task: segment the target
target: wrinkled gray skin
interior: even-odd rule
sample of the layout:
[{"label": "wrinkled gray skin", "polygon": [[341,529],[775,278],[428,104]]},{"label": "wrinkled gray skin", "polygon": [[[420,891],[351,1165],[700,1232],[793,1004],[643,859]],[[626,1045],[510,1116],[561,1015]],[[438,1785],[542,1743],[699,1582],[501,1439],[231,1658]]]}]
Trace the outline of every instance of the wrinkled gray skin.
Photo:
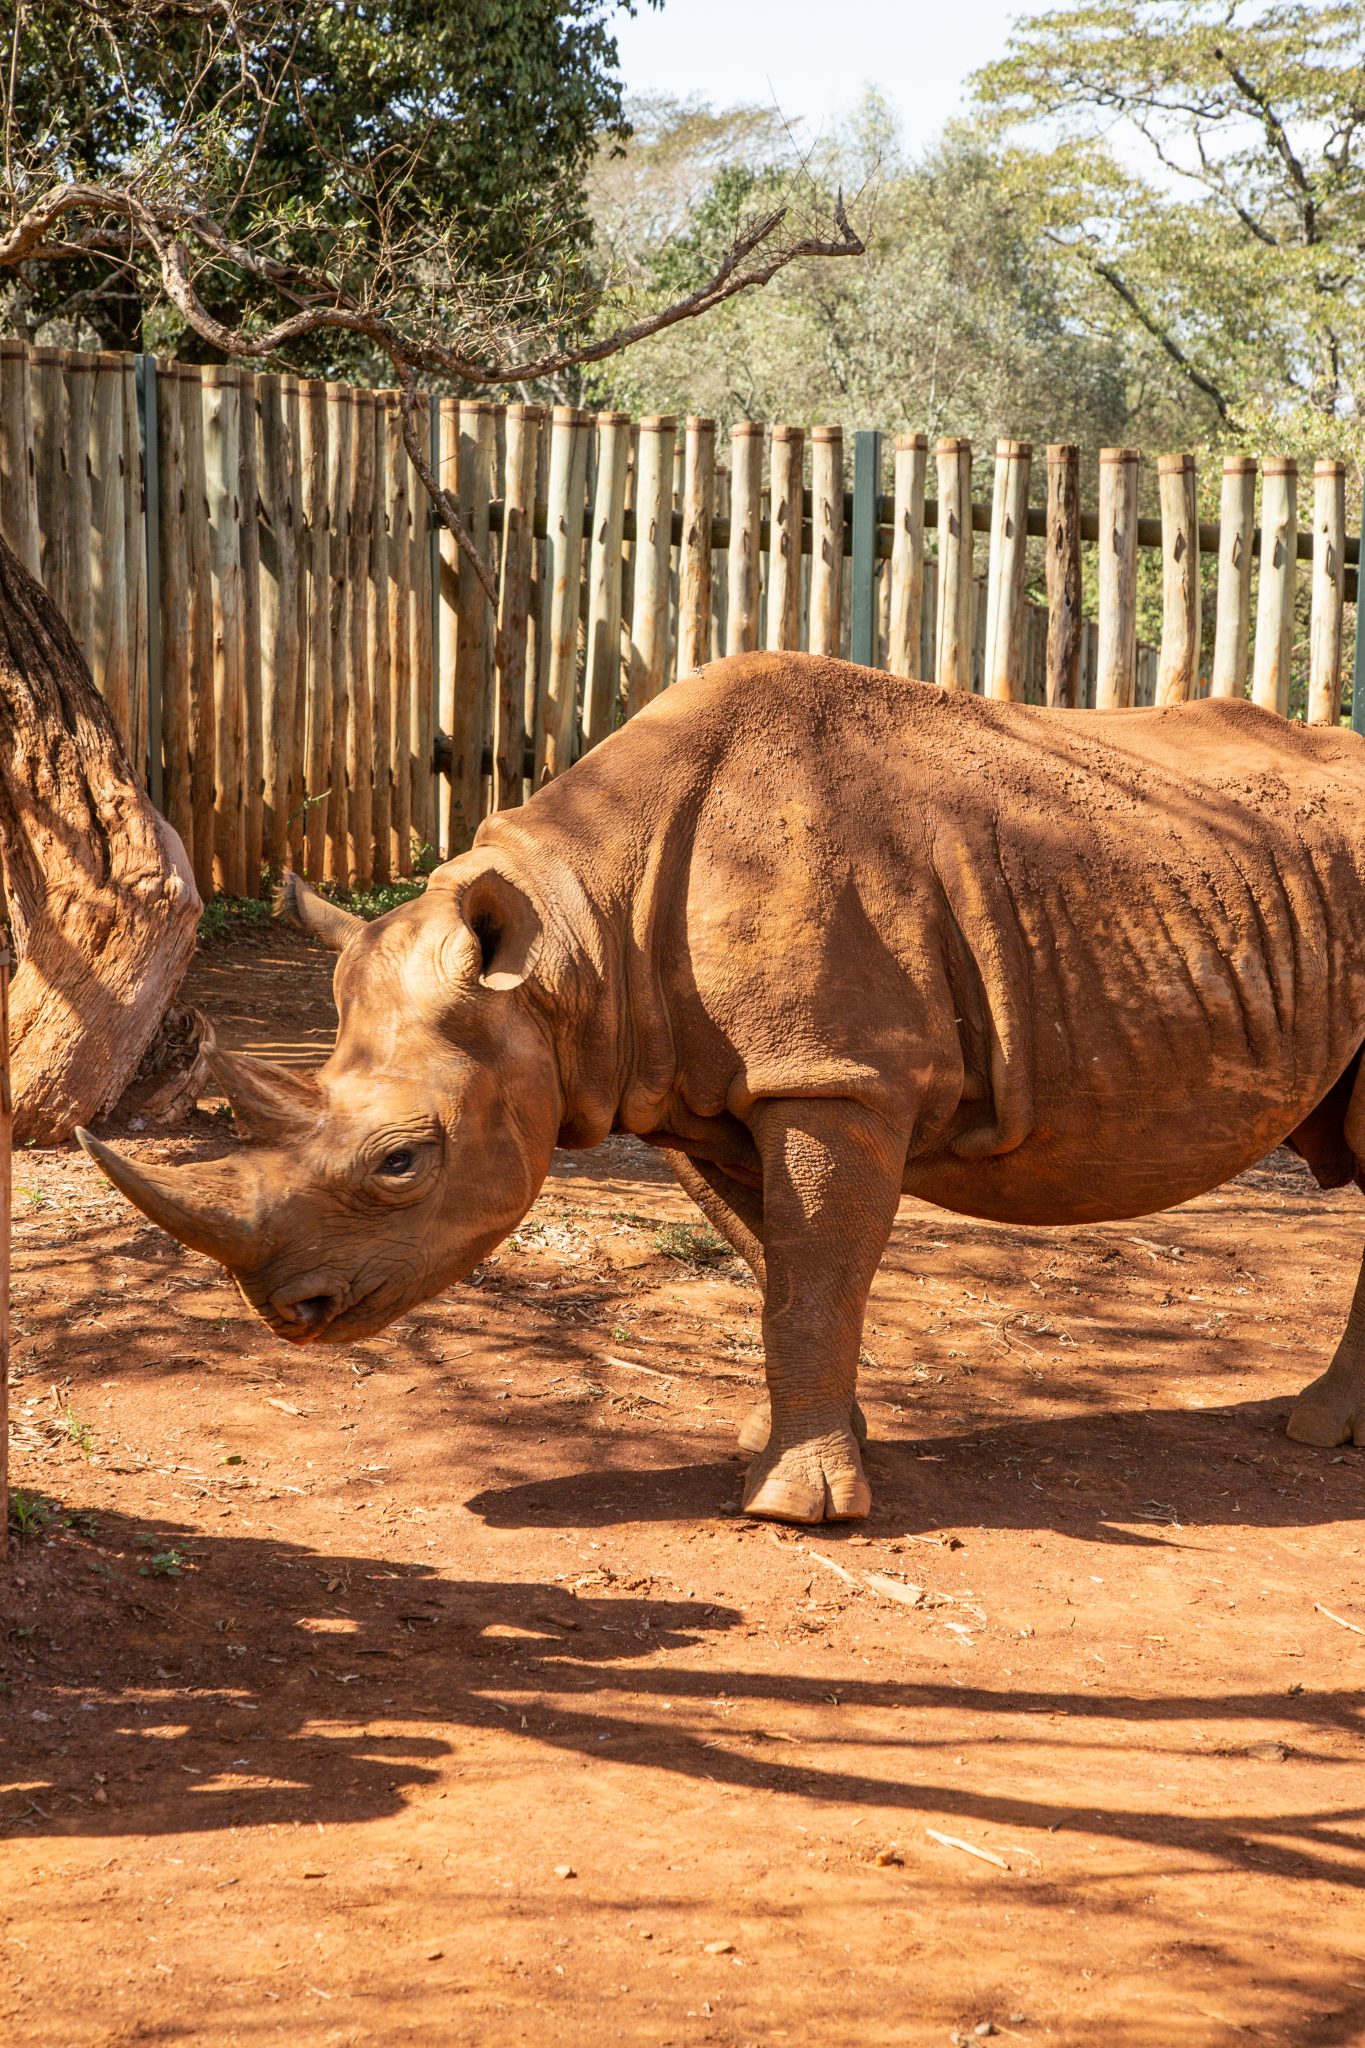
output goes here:
[{"label": "wrinkled gray skin", "polygon": [[[155,1221],[222,1262],[272,1329],[295,1342],[363,1337],[467,1274],[525,1215],[559,1146],[583,1147],[622,1129],[663,1147],[683,1184],[760,1280],[769,1399],[746,1424],[748,1512],[794,1521],[862,1517],[869,1505],[854,1392],[865,1300],[903,1192],[1003,1222],[1064,1224],[1149,1213],[1217,1185],[1288,1137],[1328,1185],[1363,1176],[1365,1093],[1356,1083],[1365,1026],[1365,746],[1351,734],[1304,731],[1246,704],[1199,704],[1133,713],[1049,713],[964,697],[806,656],[728,660],[675,687],[522,809],[486,821],[471,851],[438,871],[422,898],[365,927],[288,882],[287,912],[336,946],[337,1047],[316,1078],[218,1053],[217,1074],[256,1143],[216,1165],[151,1170],[86,1140],[113,1180]],[[1336,1357],[1296,1407],[1290,1431],[1310,1443],[1365,1442],[1365,1306],[1359,1301]]]}]

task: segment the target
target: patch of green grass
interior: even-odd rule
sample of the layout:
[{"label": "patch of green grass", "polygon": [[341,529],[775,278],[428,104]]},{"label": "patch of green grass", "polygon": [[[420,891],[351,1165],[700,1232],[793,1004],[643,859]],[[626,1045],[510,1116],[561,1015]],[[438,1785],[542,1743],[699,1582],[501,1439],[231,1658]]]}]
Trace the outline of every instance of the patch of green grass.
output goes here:
[{"label": "patch of green grass", "polygon": [[88,1457],[93,1453],[95,1446],[95,1438],[89,1426],[79,1420],[69,1403],[64,1412],[62,1420],[68,1440],[84,1455]]},{"label": "patch of green grass", "polygon": [[58,1511],[54,1503],[46,1496],[15,1489],[10,1492],[8,1512],[10,1530],[18,1539],[32,1539],[43,1533],[57,1519]]},{"label": "patch of green grass", "polygon": [[140,1568],[140,1575],[173,1578],[182,1576],[187,1566],[187,1558],[173,1547],[153,1554],[148,1564]]},{"label": "patch of green grass", "polygon": [[707,1226],[695,1226],[688,1224],[666,1224],[657,1231],[654,1242],[656,1250],[664,1256],[701,1269],[712,1269],[729,1263],[734,1256],[733,1249]]},{"label": "patch of green grass", "polygon": [[20,1186],[17,1190],[34,1210],[40,1210],[49,1205],[49,1198],[45,1191],[39,1187],[26,1185]]},{"label": "patch of green grass", "polygon": [[271,904],[266,900],[251,897],[245,898],[222,895],[213,898],[203,906],[197,933],[201,944],[229,939],[243,928],[263,928],[269,926],[272,916]]}]

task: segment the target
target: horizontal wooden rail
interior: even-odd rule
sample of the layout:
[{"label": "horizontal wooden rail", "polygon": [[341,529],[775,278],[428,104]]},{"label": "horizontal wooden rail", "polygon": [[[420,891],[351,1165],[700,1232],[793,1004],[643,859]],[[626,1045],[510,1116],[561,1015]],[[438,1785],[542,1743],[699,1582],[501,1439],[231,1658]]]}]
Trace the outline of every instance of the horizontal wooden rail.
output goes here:
[{"label": "horizontal wooden rail", "polygon": [[[876,558],[889,561],[892,557],[894,500],[887,494],[877,498]],[[1141,517],[1137,523],[1138,548],[1160,552],[1162,544],[1161,518]],[[1218,522],[1199,522],[1200,553],[1218,557],[1222,529]],[[718,550],[729,549],[732,522],[726,517],[716,517],[711,522],[711,548]],[[1047,515],[1044,507],[1030,506],[1027,516],[1027,533],[1030,538],[1047,538]],[[1078,524],[1082,542],[1099,543],[1099,513],[1082,511]],[[992,523],[992,504],[972,503],[972,531],[989,535]],[[1312,530],[1297,530],[1296,559],[1311,563],[1315,549]],[[810,516],[811,492],[803,492],[802,551],[808,555],[812,540]],[[852,556],[852,493],[846,493],[842,554]],[[1349,570],[1359,565],[1361,537],[1346,535],[1342,557]],[[535,504],[533,532],[538,539],[547,536],[548,508],[544,499]],[[634,510],[625,510],[621,537],[631,544],[638,538]],[[496,498],[488,507],[492,530],[502,533],[504,502]],[[926,497],[923,515],[927,529],[937,528],[938,500]],[[671,524],[671,545],[682,545],[683,515],[675,510]],[[760,523],[760,549],[766,554],[770,544],[770,522],[765,516]],[[584,538],[591,538],[594,511],[589,503],[583,514]],[[1348,603],[1356,600],[1356,578],[1348,573],[1345,593]],[[1252,557],[1258,559],[1262,550],[1259,526],[1252,535]]]}]

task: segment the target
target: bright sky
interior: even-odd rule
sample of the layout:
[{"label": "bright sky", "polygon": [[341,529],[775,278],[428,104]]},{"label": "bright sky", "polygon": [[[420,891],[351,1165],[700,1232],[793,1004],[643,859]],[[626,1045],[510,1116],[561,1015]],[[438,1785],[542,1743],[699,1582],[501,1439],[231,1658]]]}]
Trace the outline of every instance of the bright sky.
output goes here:
[{"label": "bright sky", "polygon": [[620,14],[615,24],[623,76],[628,92],[665,92],[681,98],[697,95],[717,106],[775,102],[789,119],[802,118],[813,132],[835,121],[873,84],[898,111],[908,147],[914,152],[936,139],[946,121],[965,108],[967,82],[972,72],[1003,50],[1011,20],[1040,11],[1056,0],[666,0],[661,12],[640,1],[636,19]]}]

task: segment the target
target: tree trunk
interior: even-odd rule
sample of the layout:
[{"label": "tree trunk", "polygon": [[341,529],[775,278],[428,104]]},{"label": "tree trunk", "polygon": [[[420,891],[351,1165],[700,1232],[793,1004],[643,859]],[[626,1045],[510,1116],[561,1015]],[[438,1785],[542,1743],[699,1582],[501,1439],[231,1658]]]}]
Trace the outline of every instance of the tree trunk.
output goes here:
[{"label": "tree trunk", "polygon": [[10,1000],[15,1143],[56,1144],[112,1107],[138,1069],[171,1005],[194,950],[200,904],[183,846],[140,789],[111,718],[67,626],[47,594],[0,537],[0,839],[18,967]]}]

